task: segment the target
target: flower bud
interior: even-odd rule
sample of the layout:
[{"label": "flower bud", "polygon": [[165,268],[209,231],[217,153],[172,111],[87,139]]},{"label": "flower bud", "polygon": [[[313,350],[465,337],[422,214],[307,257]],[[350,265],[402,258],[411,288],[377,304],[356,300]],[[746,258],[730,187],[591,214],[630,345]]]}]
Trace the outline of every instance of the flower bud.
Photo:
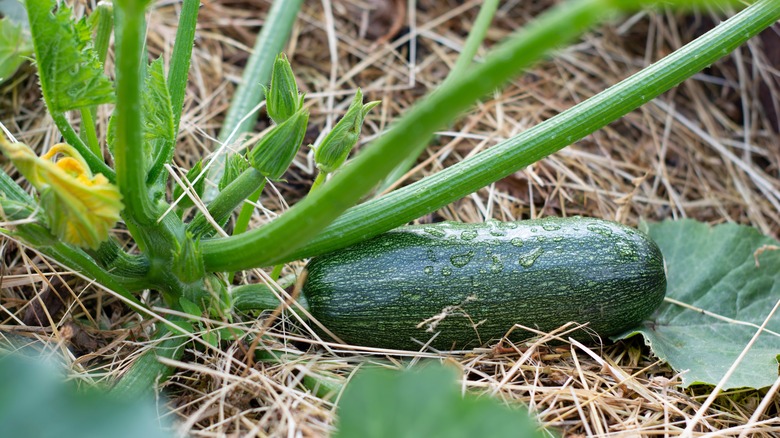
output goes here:
[{"label": "flower bud", "polygon": [[275,60],[272,73],[270,88],[266,90],[266,107],[268,115],[276,124],[280,124],[287,120],[300,110],[303,106],[303,96],[299,94],[297,84],[290,64],[285,55],[280,53]]},{"label": "flower bud", "polygon": [[172,271],[181,282],[190,283],[197,281],[205,276],[205,267],[200,249],[200,243],[191,233],[187,232],[185,239],[181,242],[179,247],[174,250]]},{"label": "flower bud", "polygon": [[248,154],[251,165],[268,179],[277,180],[282,176],[292,162],[303,141],[307,127],[309,114],[305,109],[301,109],[284,122],[271,128]]},{"label": "flower bud", "polygon": [[378,100],[367,104],[363,105],[363,95],[359,88],[346,113],[326,136],[322,142],[316,149],[314,157],[317,166],[322,172],[330,173],[336,170],[343,164],[353,147],[357,144],[365,115],[374,107],[379,104]]}]

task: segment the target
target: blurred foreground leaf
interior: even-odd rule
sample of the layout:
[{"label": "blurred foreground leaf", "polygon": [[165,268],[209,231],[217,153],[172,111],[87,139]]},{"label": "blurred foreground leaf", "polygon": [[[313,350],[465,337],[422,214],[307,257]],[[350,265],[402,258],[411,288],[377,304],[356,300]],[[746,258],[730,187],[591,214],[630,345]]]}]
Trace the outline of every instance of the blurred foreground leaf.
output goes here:
[{"label": "blurred foreground leaf", "polygon": [[121,438],[162,438],[171,436],[162,429],[154,403],[151,399],[146,402],[132,402],[120,400],[93,389],[81,390],[72,382],[64,382],[65,376],[49,365],[42,363],[41,359],[12,354],[0,356],[0,408],[0,435],[7,437],[72,438],[100,438],[104,437]]},{"label": "blurred foreground leaf", "polygon": [[10,17],[0,18],[0,83],[1,83],[12,77],[21,64],[33,53],[33,47],[29,32],[25,30],[21,23],[14,22]]},{"label": "blurred foreground leaf", "polygon": [[[732,224],[724,224],[713,227],[693,220],[663,222],[649,225],[649,235],[657,242],[663,253],[667,267],[668,281],[667,299],[672,299],[694,307],[689,308],[667,301],[657,310],[653,321],[647,321],[638,329],[621,337],[641,333],[656,355],[667,362],[676,370],[682,372],[683,385],[704,384],[715,385],[720,381],[765,320],[780,297],[780,251],[771,248],[780,246],[778,242],[761,234],[754,228]],[[766,328],[769,332],[762,333],[723,389],[742,387],[762,388],[773,384],[778,375],[778,355],[780,351],[780,311],[770,319]],[[707,315],[698,309],[712,313]]]},{"label": "blurred foreground leaf", "polygon": [[458,374],[454,368],[435,365],[402,372],[384,369],[368,369],[359,373],[346,388],[339,406],[338,430],[334,436],[338,438],[430,438],[445,437],[449,438],[489,436],[493,438],[510,437],[534,438],[543,436],[538,427],[523,410],[509,408],[497,400],[486,397],[462,396],[456,381]]}]

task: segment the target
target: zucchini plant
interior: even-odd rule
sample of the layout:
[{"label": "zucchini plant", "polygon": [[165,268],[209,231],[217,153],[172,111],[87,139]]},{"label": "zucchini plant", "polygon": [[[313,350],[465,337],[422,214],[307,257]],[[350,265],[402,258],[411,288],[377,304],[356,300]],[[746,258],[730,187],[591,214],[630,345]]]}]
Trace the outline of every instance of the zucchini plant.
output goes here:
[{"label": "zucchini plant", "polygon": [[[229,317],[238,298],[230,290],[226,273],[275,265],[323,254],[368,239],[428,213],[567,146],[647,102],[714,62],[780,18],[778,0],[759,0],[692,43],[628,79],[521,134],[426,179],[359,205],[359,201],[402,163],[419,152],[433,132],[555,48],[572,41],[599,22],[648,3],[636,0],[582,0],[567,2],[547,12],[494,49],[481,63],[459,71],[345,165],[346,159],[372,106],[358,94],[344,117],[314,153],[320,172],[314,191],[275,220],[255,229],[247,229],[253,200],[257,200],[267,180],[281,179],[302,143],[309,116],[286,58],[266,55],[279,53],[300,1],[275,1],[257,49],[246,78],[263,71],[250,92],[240,92],[220,137],[225,144],[251,127],[252,108],[265,92],[257,87],[271,79],[265,104],[274,126],[245,154],[212,157],[180,175],[170,165],[175,150],[197,18],[198,0],[184,0],[169,71],[161,59],[148,61],[144,49],[146,1],[118,0],[111,6],[101,6],[90,16],[76,21],[68,7],[50,0],[26,0],[40,84],[47,108],[63,139],[40,157],[26,145],[16,142],[10,131],[0,135],[0,148],[36,190],[31,196],[5,173],[0,173],[0,203],[5,217],[17,225],[2,231],[120,295],[127,304],[145,316],[151,315],[148,304],[137,299],[139,291],[152,290],[167,308],[190,314]],[[121,388],[149,388],[159,377],[146,366],[157,361],[146,355],[128,373]],[[158,324],[158,337],[173,333],[187,335],[193,326],[180,317]],[[114,104],[105,139],[99,139],[96,128],[97,106]],[[112,30],[116,71],[107,75],[103,66]],[[110,230],[121,223],[133,238],[130,244],[115,237]],[[181,341],[156,352],[169,358],[181,354]],[[225,225],[237,209],[241,209],[231,235]],[[268,302],[261,297],[242,298],[243,304]],[[193,214],[185,214],[185,208],[206,203]],[[203,183],[206,175],[214,179],[208,189]],[[259,288],[247,288],[246,294],[262,293]]]}]

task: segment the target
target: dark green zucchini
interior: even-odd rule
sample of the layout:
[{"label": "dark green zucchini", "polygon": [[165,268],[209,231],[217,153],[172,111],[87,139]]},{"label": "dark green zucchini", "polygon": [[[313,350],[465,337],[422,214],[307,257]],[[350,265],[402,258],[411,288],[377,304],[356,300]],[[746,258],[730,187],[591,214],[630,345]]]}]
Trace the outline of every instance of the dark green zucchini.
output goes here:
[{"label": "dark green zucchini", "polygon": [[[350,344],[395,349],[418,349],[432,338],[431,346],[440,349],[461,349],[475,347],[500,339],[516,324],[549,332],[571,321],[588,324],[587,330],[572,334],[574,338],[587,340],[596,335],[604,337],[619,333],[639,324],[662,303],[666,288],[663,259],[658,246],[640,231],[612,222],[590,218],[574,217],[511,222],[490,222],[478,224],[446,223],[398,228],[372,239],[310,261],[303,291],[313,316],[342,340]],[[532,336],[531,332],[515,329],[511,339],[522,339]]]}]

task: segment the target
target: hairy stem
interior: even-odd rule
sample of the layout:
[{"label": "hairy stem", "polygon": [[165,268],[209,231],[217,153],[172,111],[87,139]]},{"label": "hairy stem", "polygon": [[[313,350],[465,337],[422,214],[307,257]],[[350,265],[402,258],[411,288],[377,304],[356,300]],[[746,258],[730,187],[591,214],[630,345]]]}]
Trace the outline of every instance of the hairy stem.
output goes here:
[{"label": "hairy stem", "polygon": [[193,47],[198,14],[200,4],[200,0],[183,0],[171,61],[171,65],[168,77],[168,84],[174,117],[174,132],[178,132],[181,115],[187,84],[188,75]]},{"label": "hairy stem", "polygon": [[116,173],[116,182],[123,196],[126,218],[143,225],[153,224],[157,220],[146,182],[146,158],[144,150],[143,126],[141,109],[142,83],[141,72],[145,24],[144,16],[145,2],[130,0],[122,0],[115,3],[116,25],[116,105],[115,114],[116,138],[114,146],[114,157]]},{"label": "hairy stem", "polygon": [[[253,168],[249,168],[226,187],[208,207],[208,212],[218,224],[223,225],[237,207],[243,203],[245,199],[265,184],[266,180],[262,174]],[[203,214],[199,214],[188,224],[188,231],[197,236],[209,235],[212,230],[212,225],[208,222]]]}]

